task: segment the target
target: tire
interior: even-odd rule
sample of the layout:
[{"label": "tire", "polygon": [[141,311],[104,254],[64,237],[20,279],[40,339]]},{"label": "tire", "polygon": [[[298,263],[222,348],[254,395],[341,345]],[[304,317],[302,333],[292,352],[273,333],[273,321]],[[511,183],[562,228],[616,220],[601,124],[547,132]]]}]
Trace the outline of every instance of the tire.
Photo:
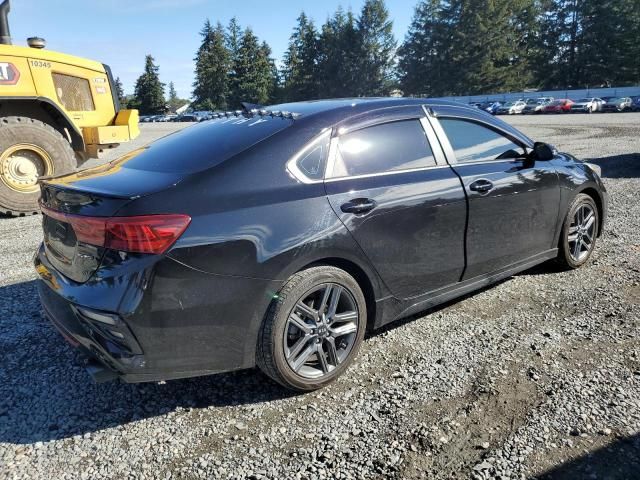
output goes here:
[{"label": "tire", "polygon": [[[11,116],[0,118],[0,213],[11,215],[21,215],[38,213],[38,201],[40,194],[39,186],[33,183],[38,176],[45,175],[58,175],[74,171],[77,165],[75,154],[68,140],[63,137],[58,131],[51,126],[38,120],[26,117]],[[17,167],[16,157],[32,159]],[[21,170],[24,168],[34,168],[26,173]],[[23,178],[26,183],[22,184]]]},{"label": "tire", "polygon": [[[356,280],[344,270],[330,266],[320,266],[306,269],[291,276],[273,301],[265,317],[258,339],[256,358],[258,367],[269,377],[289,389],[302,392],[312,391],[324,387],[343,373],[356,357],[365,333],[367,315],[365,298]],[[337,294],[339,299],[337,312],[347,318],[353,317],[353,322],[342,320],[331,320],[330,313],[327,317],[330,323],[322,329],[322,323],[314,323],[310,316],[302,315],[299,306],[304,299],[306,305],[321,311],[326,287],[331,285],[330,294]],[[290,319],[294,313],[305,322],[305,329],[315,325],[320,327],[307,335]],[[341,326],[344,332],[353,330],[353,332],[330,339]],[[320,345],[324,361],[322,365],[318,352],[307,354]],[[335,345],[333,361],[329,351],[329,341]],[[296,361],[302,363],[297,370],[293,368]],[[335,289],[337,285],[345,290]],[[302,358],[309,358],[305,363]]]},{"label": "tire", "polygon": [[[595,248],[598,234],[599,218],[599,214],[597,206],[594,200],[591,196],[584,194],[578,194],[569,207],[564,221],[559,242],[559,249],[557,261],[562,267],[569,269],[575,269],[580,267],[588,262]],[[588,229],[588,236],[576,232],[575,228],[578,212],[581,208],[585,213],[588,209],[593,213],[592,228]],[[588,250],[583,244],[579,249],[576,249],[576,240],[572,242],[569,237],[571,235],[573,239],[575,234],[580,238],[590,240]]]}]

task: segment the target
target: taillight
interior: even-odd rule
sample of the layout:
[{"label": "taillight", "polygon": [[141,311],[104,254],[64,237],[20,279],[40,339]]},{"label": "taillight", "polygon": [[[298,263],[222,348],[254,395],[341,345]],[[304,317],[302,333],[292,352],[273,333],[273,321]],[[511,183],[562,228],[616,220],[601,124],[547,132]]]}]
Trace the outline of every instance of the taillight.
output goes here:
[{"label": "taillight", "polygon": [[54,219],[71,225],[79,242],[85,243],[110,249],[121,251],[140,253],[162,254],[178,239],[190,223],[191,219],[188,215],[176,214],[164,214],[122,217],[93,217],[63,213],[41,206],[42,213]]},{"label": "taillight", "polygon": [[106,240],[105,247],[111,249],[130,252],[149,253],[163,253],[177,240],[187,227],[191,220],[190,216],[175,214],[156,215],[125,217],[113,217],[108,219],[106,223]]}]

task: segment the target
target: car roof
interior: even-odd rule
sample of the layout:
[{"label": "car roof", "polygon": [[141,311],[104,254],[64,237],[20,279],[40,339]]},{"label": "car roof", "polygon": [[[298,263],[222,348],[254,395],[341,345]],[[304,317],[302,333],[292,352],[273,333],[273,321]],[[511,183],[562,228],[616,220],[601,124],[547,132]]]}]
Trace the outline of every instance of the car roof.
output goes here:
[{"label": "car roof", "polygon": [[423,106],[437,110],[439,106],[450,114],[483,121],[493,125],[519,139],[528,146],[533,145],[533,141],[521,132],[510,125],[477,108],[464,103],[447,100],[424,98],[386,97],[376,97],[372,98],[348,98],[287,103],[264,107],[268,111],[290,112],[296,114],[293,127],[303,130],[318,130],[334,126],[355,117],[361,119],[369,113],[378,116],[379,111],[383,109],[390,109],[394,107]]},{"label": "car roof", "polygon": [[356,97],[354,98],[346,98],[317,100],[279,104],[265,107],[266,110],[298,113],[302,117],[340,112],[344,114],[343,119],[347,118],[351,116],[388,107],[417,106],[424,105],[435,106],[439,105],[446,106],[455,106],[463,108],[476,109],[465,103],[427,98],[383,97]]}]

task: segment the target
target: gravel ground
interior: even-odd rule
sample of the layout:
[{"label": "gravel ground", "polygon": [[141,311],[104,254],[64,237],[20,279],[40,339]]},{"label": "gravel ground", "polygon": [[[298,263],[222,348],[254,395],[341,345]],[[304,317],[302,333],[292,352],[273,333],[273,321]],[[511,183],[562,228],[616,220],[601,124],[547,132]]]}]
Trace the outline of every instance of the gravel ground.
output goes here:
[{"label": "gravel ground", "polygon": [[[72,350],[42,316],[36,296],[30,259],[40,239],[39,217],[0,219],[0,478],[47,479],[235,478],[310,479],[373,478],[640,479],[640,235],[640,113],[506,118],[533,138],[541,139],[600,165],[612,199],[608,224],[590,264],[578,271],[561,272],[546,264],[440,308],[397,323],[367,338],[351,371],[327,389],[306,395],[291,395],[255,370],[159,384],[92,384]],[[173,130],[176,124],[142,125],[142,143]]]}]

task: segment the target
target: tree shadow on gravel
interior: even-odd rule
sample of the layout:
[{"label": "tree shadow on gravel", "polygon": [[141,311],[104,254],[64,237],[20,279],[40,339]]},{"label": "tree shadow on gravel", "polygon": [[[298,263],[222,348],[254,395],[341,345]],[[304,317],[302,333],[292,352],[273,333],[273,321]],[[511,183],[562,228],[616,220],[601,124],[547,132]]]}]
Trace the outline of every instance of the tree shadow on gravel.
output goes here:
[{"label": "tree shadow on gravel", "polygon": [[560,465],[536,476],[536,480],[570,480],[593,479],[628,480],[640,478],[640,435],[620,438],[610,444],[595,451]]},{"label": "tree shadow on gravel", "polygon": [[38,300],[35,280],[0,288],[0,443],[27,444],[81,435],[176,411],[195,409],[239,406],[249,408],[254,405],[296,395],[264,376],[256,369],[189,379],[169,381],[165,383],[128,384],[117,382],[95,384],[84,369],[82,356],[69,346],[42,313]]},{"label": "tree shadow on gravel", "polygon": [[600,166],[602,170],[602,176],[606,178],[640,178],[640,153],[633,153],[629,154],[617,155],[606,157],[602,157],[585,159],[585,161]]}]

